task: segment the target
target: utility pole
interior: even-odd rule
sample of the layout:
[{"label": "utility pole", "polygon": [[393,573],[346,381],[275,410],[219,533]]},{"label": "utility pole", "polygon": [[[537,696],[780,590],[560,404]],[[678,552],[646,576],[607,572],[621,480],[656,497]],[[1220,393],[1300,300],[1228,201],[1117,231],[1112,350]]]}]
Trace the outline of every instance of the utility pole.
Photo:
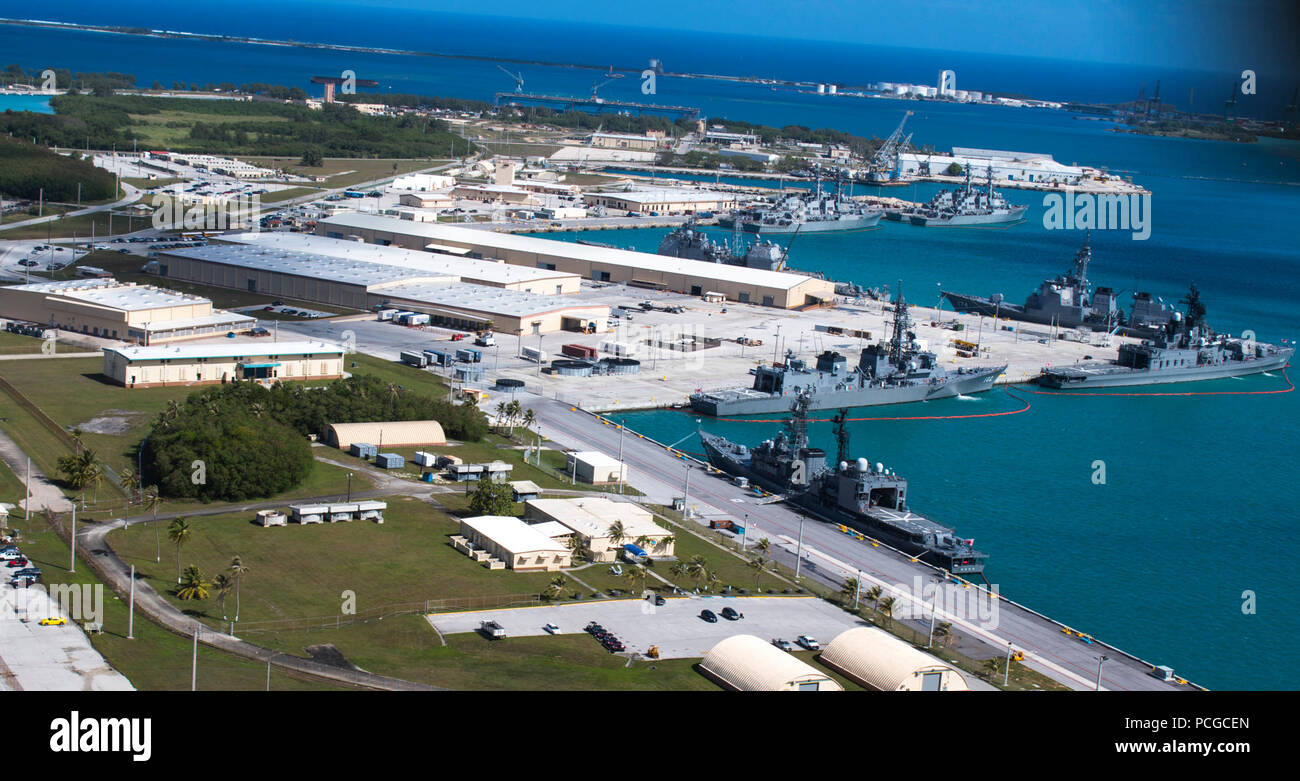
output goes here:
[{"label": "utility pole", "polygon": [[71,548],[69,573],[75,573],[76,543],[76,506],[74,502],[72,510],[72,525]]},{"label": "utility pole", "polygon": [[25,489],[26,497],[24,505],[24,521],[30,520],[30,511],[31,497],[30,486],[31,464],[30,455],[27,458],[27,470],[25,484]]},{"label": "utility pole", "polygon": [[626,481],[625,468],[623,461],[623,436],[625,428],[625,419],[620,421],[619,429],[620,433],[619,442],[619,451],[618,460],[620,464],[620,474],[619,493],[624,494],[624,486]]},{"label": "utility pole", "polygon": [[197,671],[197,648],[199,632],[199,628],[197,620],[193,637],[191,691],[196,691]]},{"label": "utility pole", "polygon": [[859,605],[859,597],[861,589],[861,571],[860,569],[856,571],[854,599],[854,611],[857,612]]},{"label": "utility pole", "polygon": [[131,564],[130,573],[131,580],[130,584],[128,618],[128,632],[127,639],[134,639],[133,634],[133,621],[135,574],[135,567]]},{"label": "utility pole", "polygon": [[795,580],[798,581],[800,580],[802,554],[802,542],[804,523],[804,516],[801,512],[800,519],[796,557],[796,565]]},{"label": "utility pole", "polygon": [[690,467],[688,462],[686,465],[684,490],[683,495],[683,518],[689,517],[689,505],[688,505],[689,489]]},{"label": "utility pole", "polygon": [[1012,643],[1008,642],[1008,644],[1004,674],[1004,687],[1008,686],[1009,674],[1009,668],[1012,652]]},{"label": "utility pole", "polygon": [[1101,655],[1098,660],[1098,669],[1096,685],[1096,691],[1101,691],[1102,671],[1102,667],[1105,661],[1107,661],[1109,657],[1105,655]]},{"label": "utility pole", "polygon": [[929,638],[927,644],[927,649],[933,646],[933,637],[936,619],[937,602],[938,590],[941,584],[935,584],[935,589],[933,597],[932,595],[931,616],[929,634]]}]

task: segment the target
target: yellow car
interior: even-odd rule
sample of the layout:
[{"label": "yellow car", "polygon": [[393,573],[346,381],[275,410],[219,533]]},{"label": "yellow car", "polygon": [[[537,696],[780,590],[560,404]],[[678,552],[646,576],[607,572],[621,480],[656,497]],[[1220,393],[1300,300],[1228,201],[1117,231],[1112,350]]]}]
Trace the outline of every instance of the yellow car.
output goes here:
[{"label": "yellow car", "polygon": [[48,617],[40,620],[39,624],[42,626],[56,626],[63,625],[67,623],[66,619],[62,617]]}]

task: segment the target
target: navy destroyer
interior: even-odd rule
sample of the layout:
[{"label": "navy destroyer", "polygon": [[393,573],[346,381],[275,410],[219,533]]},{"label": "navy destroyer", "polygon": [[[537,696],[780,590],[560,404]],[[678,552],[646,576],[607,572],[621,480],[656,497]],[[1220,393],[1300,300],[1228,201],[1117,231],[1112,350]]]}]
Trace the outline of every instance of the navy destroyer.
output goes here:
[{"label": "navy destroyer", "polygon": [[751,388],[734,388],[691,394],[690,404],[695,411],[714,416],[785,412],[793,398],[809,388],[817,390],[812,399],[813,409],[869,406],[939,399],[988,391],[1007,365],[949,370],[940,365],[935,353],[921,349],[916,340],[908,305],[902,295],[900,291],[893,305],[892,331],[889,340],[870,345],[861,351],[857,367],[848,371],[846,358],[838,352],[826,350],[816,357],[816,365],[811,367],[788,350],[785,362],[750,369],[754,380]]},{"label": "navy destroyer", "polygon": [[1067,328],[1084,328],[1114,332],[1135,336],[1152,336],[1165,327],[1174,310],[1145,292],[1134,293],[1131,313],[1127,318],[1118,303],[1118,295],[1112,288],[1101,286],[1094,290],[1087,274],[1091,255],[1090,232],[1085,234],[1083,245],[1077,252],[1072,268],[1064,274],[1043,281],[1022,306],[1007,302],[1001,293],[986,297],[941,291],[941,296],[951,304],[956,311]]},{"label": "navy destroyer", "polygon": [[737,235],[733,237],[732,245],[714,241],[697,228],[694,221],[690,220],[684,225],[665,235],[656,250],[659,255],[726,264],[773,271],[780,270],[786,262],[786,250],[771,241],[755,241],[746,248]]},{"label": "navy destroyer", "polygon": [[887,219],[924,227],[935,226],[979,226],[1011,223],[1020,221],[1029,207],[1009,203],[1002,195],[994,190],[991,165],[988,170],[988,182],[985,188],[975,188],[972,184],[970,171],[967,167],[965,187],[953,190],[942,190],[923,206],[903,209],[891,209],[886,212]]},{"label": "navy destroyer", "polygon": [[907,502],[908,481],[880,463],[872,464],[865,458],[851,459],[848,454],[848,436],[845,422],[847,409],[836,415],[837,459],[829,465],[823,450],[809,446],[807,432],[808,413],[815,405],[816,390],[807,387],[796,396],[791,405],[791,416],[782,432],[752,449],[718,435],[698,432],[711,465],[730,474],[744,477],[774,493],[785,495],[787,502],[815,516],[849,527],[925,562],[954,574],[982,574],[988,555],[974,550],[974,539],[958,539],[952,529],[911,511]]},{"label": "navy destroyer", "polygon": [[1188,313],[1175,312],[1159,336],[1134,344],[1124,344],[1119,349],[1118,360],[1114,362],[1086,362],[1071,366],[1044,368],[1037,379],[1039,384],[1054,388],[1103,387],[1142,385],[1225,378],[1285,368],[1295,349],[1266,344],[1215,333],[1204,323],[1205,308],[1193,284],[1184,302]]},{"label": "navy destroyer", "polygon": [[885,211],[853,200],[844,194],[844,183],[841,177],[836,177],[834,191],[827,193],[823,187],[823,180],[818,177],[815,191],[803,191],[786,197],[769,207],[738,210],[718,219],[718,226],[729,228],[736,226],[747,232],[766,234],[787,234],[859,230],[876,227]]}]

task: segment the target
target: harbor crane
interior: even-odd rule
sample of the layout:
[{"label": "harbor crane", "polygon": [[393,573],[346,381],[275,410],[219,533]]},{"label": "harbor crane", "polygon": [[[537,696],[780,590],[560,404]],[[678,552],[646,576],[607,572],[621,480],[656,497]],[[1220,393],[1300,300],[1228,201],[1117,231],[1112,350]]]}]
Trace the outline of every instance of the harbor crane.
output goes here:
[{"label": "harbor crane", "polygon": [[1160,110],[1160,80],[1157,81],[1153,95],[1150,99],[1146,101],[1145,110],[1146,116],[1150,117],[1154,116],[1158,117]]},{"label": "harbor crane", "polygon": [[603,78],[605,79],[593,82],[591,93],[591,101],[599,103],[600,99],[597,94],[599,89],[616,80],[615,78]]},{"label": "harbor crane", "polygon": [[897,170],[898,155],[909,147],[911,135],[903,137],[903,129],[908,118],[914,113],[908,109],[897,127],[878,149],[866,166],[867,180],[872,181],[879,181],[893,178]]},{"label": "harbor crane", "polygon": [[512,78],[516,82],[515,93],[523,93],[524,79],[521,73],[514,73],[508,70],[502,65],[498,64],[498,68]]}]

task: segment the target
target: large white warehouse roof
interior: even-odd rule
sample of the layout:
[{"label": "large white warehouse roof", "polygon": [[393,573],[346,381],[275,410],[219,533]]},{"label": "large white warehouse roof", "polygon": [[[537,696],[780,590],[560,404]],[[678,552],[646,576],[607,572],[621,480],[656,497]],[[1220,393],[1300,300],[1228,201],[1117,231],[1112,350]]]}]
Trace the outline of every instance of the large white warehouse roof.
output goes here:
[{"label": "large white warehouse roof", "polygon": [[803,690],[842,691],[841,685],[829,676],[788,653],[753,635],[741,634],[730,637],[718,643],[701,659],[701,668],[728,687],[742,691],[799,691]]}]

